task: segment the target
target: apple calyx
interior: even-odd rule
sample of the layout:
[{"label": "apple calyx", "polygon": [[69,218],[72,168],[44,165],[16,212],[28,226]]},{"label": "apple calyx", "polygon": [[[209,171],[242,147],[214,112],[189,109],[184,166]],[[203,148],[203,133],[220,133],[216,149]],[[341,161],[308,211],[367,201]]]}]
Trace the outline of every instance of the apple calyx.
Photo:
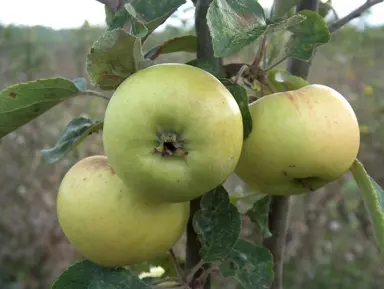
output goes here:
[{"label": "apple calyx", "polygon": [[320,178],[316,177],[307,177],[305,178],[296,178],[293,180],[302,186],[302,187],[311,191],[314,191],[318,188],[313,187],[313,183],[321,180]]},{"label": "apple calyx", "polygon": [[185,157],[188,153],[189,152],[184,149],[184,141],[180,139],[180,137],[175,133],[163,133],[158,136],[158,145],[155,149],[154,147],[154,152],[159,154],[163,157],[170,156],[181,157]]}]

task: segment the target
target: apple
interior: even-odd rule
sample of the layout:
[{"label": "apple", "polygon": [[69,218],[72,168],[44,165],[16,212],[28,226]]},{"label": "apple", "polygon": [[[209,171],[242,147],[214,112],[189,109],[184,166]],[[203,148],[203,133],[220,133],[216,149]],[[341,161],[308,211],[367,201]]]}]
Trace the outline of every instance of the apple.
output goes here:
[{"label": "apple", "polygon": [[122,180],[134,190],[153,200],[171,202],[182,202],[194,199],[222,184],[234,170],[241,153],[243,138],[243,128],[241,112],[235,99],[223,84],[211,74],[201,69],[189,65],[167,63],[152,66],[139,71],[128,78],[116,89],[108,105],[104,119],[103,138],[104,149],[110,164]]},{"label": "apple", "polygon": [[127,266],[156,257],[169,249],[178,241],[185,229],[189,214],[189,202],[181,203],[159,203],[151,202],[143,198],[140,193],[133,191],[122,182],[109,165],[106,156],[91,156],[77,162],[65,175],[60,185],[57,200],[57,213],[59,223],[65,235],[73,246],[85,257],[97,264],[109,267]]},{"label": "apple", "polygon": [[261,193],[269,195],[293,195],[315,190],[340,177],[349,170],[358,153],[360,143],[359,126],[355,113],[349,103],[340,93],[329,87],[322,85],[312,84],[296,90],[276,93],[265,96],[250,104],[253,127],[252,131],[248,138],[244,141],[242,155],[234,172],[252,188]]}]

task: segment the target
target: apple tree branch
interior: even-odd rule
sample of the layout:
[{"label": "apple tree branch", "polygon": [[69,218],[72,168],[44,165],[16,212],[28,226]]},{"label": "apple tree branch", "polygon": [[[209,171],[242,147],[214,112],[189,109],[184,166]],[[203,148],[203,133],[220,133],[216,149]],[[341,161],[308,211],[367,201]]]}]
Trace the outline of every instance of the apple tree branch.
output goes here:
[{"label": "apple tree branch", "polygon": [[[291,196],[276,196],[272,198],[269,216],[269,228],[272,235],[270,238],[265,239],[263,243],[265,247],[269,249],[273,256],[275,277],[271,289],[283,289],[283,269],[285,250],[285,246],[288,228],[288,224]],[[311,63],[302,61],[295,59],[290,59],[288,66],[288,71],[294,75],[299,76],[305,79],[308,77],[309,70]],[[319,0],[302,0],[300,4],[297,7],[296,11],[307,10],[318,11],[319,4]],[[284,0],[275,0],[273,5],[281,5]]]},{"label": "apple tree branch", "polygon": [[361,16],[364,12],[373,6],[379,3],[384,2],[384,0],[367,0],[364,4],[357,8],[349,14],[344,17],[333,23],[328,27],[330,32],[332,33],[336,31],[349,22],[354,19]]},{"label": "apple tree branch", "polygon": [[[195,27],[197,39],[197,59],[206,60],[212,63],[212,65],[217,65],[218,68],[221,68],[221,60],[215,58],[212,44],[212,40],[207,23],[206,17],[209,6],[212,0],[195,0],[194,3],[196,7],[195,14]],[[201,198],[198,198],[191,201],[190,210],[190,215],[187,227],[186,266],[189,271],[201,262],[200,252],[201,245],[194,230],[192,220],[195,213],[200,207]],[[198,284],[198,278],[203,271],[198,269],[192,280],[190,285],[192,289],[196,289],[200,284]],[[211,283],[208,275],[203,289],[209,289]],[[208,270],[208,263],[204,269]]]}]

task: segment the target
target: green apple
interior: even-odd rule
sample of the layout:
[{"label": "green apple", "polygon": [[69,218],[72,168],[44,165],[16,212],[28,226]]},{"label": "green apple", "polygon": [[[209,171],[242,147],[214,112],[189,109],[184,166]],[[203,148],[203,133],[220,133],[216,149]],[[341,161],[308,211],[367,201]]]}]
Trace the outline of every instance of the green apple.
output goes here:
[{"label": "green apple", "polygon": [[260,193],[272,195],[287,195],[304,193],[310,190],[315,190],[340,177],[350,168],[358,153],[360,143],[359,126],[355,113],[346,99],[339,93],[333,89],[323,85],[314,84],[292,91],[275,93],[261,98],[250,105],[253,127],[252,131],[248,138],[244,141],[242,154],[234,172],[254,189]]},{"label": "green apple", "polygon": [[57,201],[57,211],[59,223],[64,233],[73,246],[84,256],[90,260],[100,265],[111,267],[127,266],[153,258],[168,250],[178,241],[185,229],[189,214],[189,202],[181,203],[154,203],[142,198],[138,192],[134,192],[123,183],[108,164],[107,158],[103,156],[93,156],[84,159],[75,164],[65,175],[60,186]]},{"label": "green apple", "polygon": [[240,157],[243,139],[243,128],[241,112],[235,99],[221,82],[204,70],[184,64],[159,64],[139,71],[124,81],[113,94],[106,111],[103,132],[104,149],[110,164],[122,180],[135,191],[155,200],[171,202],[182,202],[194,199],[222,184],[233,171]]}]

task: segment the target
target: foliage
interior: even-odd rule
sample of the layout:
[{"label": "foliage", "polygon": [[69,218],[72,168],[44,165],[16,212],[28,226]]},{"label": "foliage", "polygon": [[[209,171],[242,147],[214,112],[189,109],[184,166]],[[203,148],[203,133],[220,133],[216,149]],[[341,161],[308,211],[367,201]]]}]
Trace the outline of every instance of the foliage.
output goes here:
[{"label": "foliage", "polygon": [[[185,1],[138,1],[130,0],[117,11],[112,11],[111,7],[105,5],[108,28],[92,45],[87,56],[87,72],[91,82],[104,91],[116,89],[121,82],[139,70],[153,64],[161,55],[182,52],[195,53],[197,49],[196,37],[192,35],[182,35],[157,43],[148,49],[145,44],[150,34],[171,15]],[[330,37],[323,15],[309,11],[277,17],[268,16],[258,2],[247,0],[236,1],[224,0],[214,0],[208,11],[208,23],[213,42],[214,53],[218,57],[230,56],[255,43],[262,45],[263,38],[270,39],[282,32],[290,35],[284,45],[285,50],[275,56],[278,62],[289,57],[307,61],[311,60],[317,47],[328,42]],[[221,186],[205,194],[201,203],[201,209],[194,215],[194,227],[203,246],[200,252],[202,263],[212,263],[215,270],[225,277],[232,277],[240,283],[243,288],[269,288],[273,280],[272,255],[261,245],[240,238],[241,218],[236,207],[229,202],[228,192]],[[60,78],[50,78],[33,81],[29,75],[26,82],[7,87],[0,92],[0,137],[6,136],[65,100],[83,94],[87,91],[87,84],[83,81]],[[239,78],[261,82],[260,90],[252,92],[260,97],[264,96],[263,85],[269,85],[270,92],[287,90],[306,85],[307,81],[290,74],[286,71],[265,67],[259,62],[254,63],[244,75],[237,75],[235,80],[223,77],[222,71],[217,71],[211,63],[198,59],[188,63],[202,68],[216,75],[229,89],[242,109],[245,139],[252,129],[250,115],[247,107],[249,86],[238,83]],[[142,280],[127,268],[106,269],[87,261],[83,261],[72,266],[62,274],[53,286],[54,289],[65,288],[132,288],[151,288],[152,286]],[[360,162],[356,162],[360,167],[353,166],[352,171],[363,193],[374,227],[379,247],[384,250],[383,190],[368,174]],[[44,155],[50,163],[61,159],[74,149],[92,133],[102,129],[102,121],[93,121],[87,118],[78,118],[70,121],[54,148],[42,150]],[[271,235],[268,229],[269,199],[265,198],[255,203],[246,215],[258,226],[259,232],[265,237]],[[39,66],[39,57],[32,61],[28,53],[26,62],[31,66]],[[182,286],[185,276],[178,276],[178,281]],[[87,43],[83,42],[77,49],[83,49]],[[45,31],[44,40],[51,32]],[[57,34],[51,34],[60,42],[62,38],[58,39]],[[346,45],[343,49],[347,50],[351,47]],[[290,3],[286,9],[292,8]],[[90,29],[85,25],[82,29]]]}]

